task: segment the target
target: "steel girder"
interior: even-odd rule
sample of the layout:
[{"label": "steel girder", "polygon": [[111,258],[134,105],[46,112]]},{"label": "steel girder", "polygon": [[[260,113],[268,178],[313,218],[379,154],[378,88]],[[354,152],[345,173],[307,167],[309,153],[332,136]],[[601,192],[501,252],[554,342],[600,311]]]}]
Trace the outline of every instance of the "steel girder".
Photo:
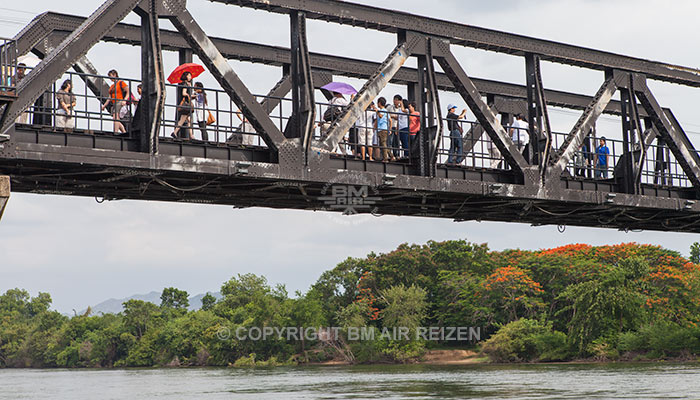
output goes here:
[{"label": "steel girder", "polygon": [[536,54],[543,60],[600,70],[615,68],[643,74],[652,79],[677,83],[700,88],[700,70],[660,62],[656,62],[607,52],[509,33],[416,15],[400,11],[381,8],[335,0],[210,0],[216,2],[258,9],[276,13],[289,13],[296,10],[305,12],[309,18],[389,32],[412,31],[444,38],[455,44],[475,48],[523,56],[528,53]]},{"label": "steel girder", "polygon": [[[225,58],[277,66],[287,66],[291,64],[290,49],[282,47],[259,44],[228,39],[210,37]],[[312,69],[328,72],[336,75],[367,79],[376,71],[380,64],[373,62],[311,52],[308,57]],[[49,12],[40,15],[31,22],[30,26],[41,26],[41,32],[56,30],[66,36],[84,21],[84,17]],[[482,94],[491,94],[508,98],[527,99],[526,86],[471,77],[472,80]],[[559,107],[584,110],[590,102],[590,96],[545,89],[547,105]],[[137,45],[141,44],[140,26],[120,23],[111,30],[102,38],[105,41]],[[161,42],[163,50],[174,51],[190,47],[180,33],[161,29]],[[409,67],[402,67],[392,79],[392,83],[414,85],[418,83],[416,70]],[[436,73],[436,82],[440,90],[455,91],[454,86],[443,73]],[[614,99],[603,112],[616,115],[620,115],[620,103]],[[20,33],[16,37],[25,47],[32,42],[24,37],[29,34],[38,35],[39,29],[33,29],[24,34]],[[643,117],[645,110],[641,110]]]},{"label": "steel girder", "polygon": [[[26,109],[57,79],[95,44],[101,39],[104,34],[130,13],[141,0],[108,0],[72,33],[52,51],[42,61],[26,78],[21,81],[17,87],[17,98],[12,104],[8,105],[9,109],[7,113],[8,121],[13,121]],[[7,130],[8,126],[7,120],[4,125],[0,128],[0,132]]]}]

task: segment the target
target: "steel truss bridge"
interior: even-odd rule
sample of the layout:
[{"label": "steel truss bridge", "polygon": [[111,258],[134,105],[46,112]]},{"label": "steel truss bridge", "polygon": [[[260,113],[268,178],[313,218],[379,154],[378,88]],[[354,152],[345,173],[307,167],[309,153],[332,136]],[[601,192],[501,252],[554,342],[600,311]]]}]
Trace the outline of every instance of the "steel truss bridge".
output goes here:
[{"label": "steel truss bridge", "polygon": [[[646,83],[651,79],[699,88],[699,70],[336,0],[212,0],[219,3],[289,15],[291,49],[208,36],[188,10],[186,0],[108,0],[88,18],[48,12],[40,15],[11,40],[5,42],[0,53],[3,72],[16,70],[17,56],[31,52],[43,59],[22,81],[9,83],[1,92],[0,176],[0,210],[12,191],[124,199],[172,201],[311,210],[334,210],[324,201],[332,185],[371,188],[373,213],[473,220],[482,220],[688,232],[700,232],[700,157],[671,111],[659,104]],[[85,55],[99,41],[141,47],[142,95],[129,135],[117,136],[104,129],[57,130],[49,122],[20,120],[29,109],[38,112],[37,101],[68,71],[80,78],[95,99],[107,99],[109,85]],[[222,141],[187,141],[171,139],[162,133],[168,124],[163,59],[164,51],[177,51],[182,63],[197,55],[217,81],[227,99],[238,107],[260,141],[260,146],[243,146]],[[332,153],[371,102],[389,83],[406,85],[409,99],[417,102],[422,128],[408,158],[397,162],[368,161]],[[381,64],[307,51],[306,19],[313,19],[395,34],[396,46]],[[596,120],[603,114],[621,116],[622,140],[617,143],[613,178],[596,180],[589,174],[573,174],[573,160],[583,145],[594,146]],[[452,52],[459,45],[523,58],[527,80],[524,86],[470,77]],[[440,92],[459,93],[476,118],[465,131],[464,152],[471,163],[447,166],[444,162],[444,105],[440,105]],[[355,77],[367,82],[322,136],[316,134],[315,123],[320,118],[314,91],[337,77]],[[545,89],[542,84],[541,60],[605,72],[594,97]],[[266,96],[254,96],[227,60],[238,60],[281,67],[281,78]],[[550,128],[548,108],[561,107],[580,111],[580,117],[568,133],[558,134]],[[520,151],[507,129],[516,113],[525,115],[529,123],[530,150]],[[473,161],[485,154],[477,149],[488,141],[502,154],[503,164],[497,167]],[[287,101],[291,108],[289,115],[275,120],[271,112]],[[120,21],[133,12],[139,16],[141,25],[124,24]],[[160,29],[161,20],[170,21],[177,31]],[[409,58],[417,58],[417,69],[403,66]],[[612,100],[619,90],[620,100]]]}]

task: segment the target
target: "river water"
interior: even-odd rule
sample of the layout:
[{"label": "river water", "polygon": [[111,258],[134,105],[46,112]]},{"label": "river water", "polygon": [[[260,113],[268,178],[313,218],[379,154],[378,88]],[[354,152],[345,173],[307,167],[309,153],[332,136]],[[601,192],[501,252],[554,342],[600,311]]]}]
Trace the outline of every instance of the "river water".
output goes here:
[{"label": "river water", "polygon": [[508,366],[486,365],[455,366],[387,365],[328,367],[287,367],[264,369],[204,368],[162,369],[72,370],[32,370],[10,369],[0,370],[0,399],[104,400],[121,399],[334,399],[454,399],[477,398],[520,399],[585,399],[589,398],[612,399],[662,399],[689,398],[700,399],[700,364],[624,364],[586,365],[575,364],[551,365]]}]

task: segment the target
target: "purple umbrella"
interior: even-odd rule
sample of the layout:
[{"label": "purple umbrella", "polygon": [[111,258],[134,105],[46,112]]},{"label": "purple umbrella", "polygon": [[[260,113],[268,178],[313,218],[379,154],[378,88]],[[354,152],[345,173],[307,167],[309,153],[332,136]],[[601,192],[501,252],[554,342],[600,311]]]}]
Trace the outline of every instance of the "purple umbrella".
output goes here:
[{"label": "purple umbrella", "polygon": [[332,82],[320,88],[329,92],[333,92],[340,93],[346,95],[352,95],[358,92],[350,85],[346,83],[340,82]]}]

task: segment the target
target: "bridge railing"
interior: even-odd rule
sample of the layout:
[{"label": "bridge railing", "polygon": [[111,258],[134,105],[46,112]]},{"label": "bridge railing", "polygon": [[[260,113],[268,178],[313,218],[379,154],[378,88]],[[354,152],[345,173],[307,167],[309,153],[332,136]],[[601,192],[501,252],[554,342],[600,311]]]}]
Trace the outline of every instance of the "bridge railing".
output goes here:
[{"label": "bridge railing", "polygon": [[[133,119],[140,97],[138,80],[121,77],[116,80],[125,83],[129,93],[116,108],[111,103],[107,108],[103,107],[110,97],[108,88],[116,82],[109,77],[68,71],[16,122],[76,133],[130,136]],[[178,125],[178,86],[167,84],[166,98],[159,135],[162,140],[206,142],[211,144],[265,147],[265,143],[240,113],[226,92],[219,88],[201,87],[207,98],[207,105],[196,101],[188,121],[181,128],[176,138],[170,137]],[[367,110],[333,151],[336,155],[377,161],[410,163],[416,151],[415,138],[409,131],[397,132],[399,120],[403,118],[402,128],[415,117],[400,111],[390,111],[373,108]],[[501,169],[508,168],[487,134],[471,134],[480,127],[477,121],[459,120],[463,131],[461,152],[455,147],[446,118],[443,122],[443,135],[438,141],[438,163],[455,167]],[[655,144],[649,147],[641,169],[641,183],[680,187],[692,186],[670,151]],[[595,179],[598,168],[595,163],[598,140],[592,137],[587,143],[592,149],[580,148],[566,168],[570,176],[583,179]],[[292,111],[292,99],[256,95],[256,99],[265,106],[266,110],[277,127],[284,132]],[[316,139],[323,139],[335,116],[331,111],[339,106],[321,102],[316,104],[316,117],[313,134]],[[618,164],[623,153],[624,143],[617,138],[607,138],[607,145],[610,152],[608,178],[614,178],[614,167]],[[59,98],[66,98],[60,87],[66,81],[71,82],[75,104],[67,115],[61,108]],[[385,135],[377,126],[378,115],[391,117],[393,129]],[[552,149],[559,148],[567,134],[553,131]],[[87,81],[107,95],[95,95],[85,81]],[[203,95],[194,86],[191,90],[193,99]],[[115,124],[115,120],[123,126],[123,131]],[[525,147],[516,142],[524,152]],[[660,154],[664,160],[657,159]],[[513,127],[505,126],[508,131]],[[28,66],[28,74],[32,73]]]},{"label": "bridge railing", "polygon": [[[457,167],[499,169],[509,169],[499,152],[486,133],[471,136],[470,131],[479,128],[479,123],[475,121],[461,120],[457,123],[462,127],[461,144],[458,143],[460,139],[451,136],[447,119],[445,118],[443,134],[438,143],[438,163]],[[601,167],[601,162],[595,162],[599,157],[597,149],[600,144],[600,137],[589,137],[568,163],[566,170],[571,177],[586,179],[609,179],[614,178],[616,167],[620,162],[624,153],[624,142],[619,139],[606,137],[606,145],[609,151],[608,167]],[[692,184],[671,152],[665,147],[661,147],[657,144],[651,144],[647,150],[641,168],[640,179],[641,183],[655,185],[681,187],[690,187]],[[527,146],[516,139],[527,135],[527,130],[511,126],[504,127],[524,155],[528,154]],[[552,151],[559,148],[568,135],[561,132],[552,132]],[[632,142],[631,146],[635,159],[635,163],[639,163],[640,146]],[[459,151],[460,147],[469,151]]]},{"label": "bridge railing", "polygon": [[0,91],[4,92],[7,94],[14,94],[17,83],[15,78],[17,74],[18,61],[17,58],[17,46],[16,41],[12,39],[0,38]]}]

